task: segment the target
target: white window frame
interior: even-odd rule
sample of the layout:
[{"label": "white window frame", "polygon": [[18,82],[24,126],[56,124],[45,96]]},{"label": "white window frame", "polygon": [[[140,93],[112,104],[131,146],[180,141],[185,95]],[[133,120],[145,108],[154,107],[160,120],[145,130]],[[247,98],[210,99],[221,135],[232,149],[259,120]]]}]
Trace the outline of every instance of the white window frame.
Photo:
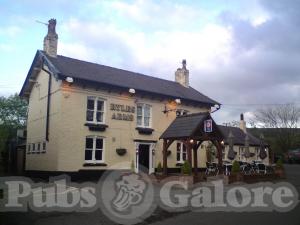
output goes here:
[{"label": "white window frame", "polygon": [[36,143],[37,147],[36,145],[36,152],[39,153],[41,152],[41,142]]},{"label": "white window frame", "polygon": [[243,156],[244,152],[244,148],[245,147],[241,146],[239,148],[239,159],[240,161],[244,161],[245,159],[244,154]]},{"label": "white window frame", "polygon": [[[141,123],[143,124],[139,125],[138,122],[138,108],[136,111],[137,113],[136,117],[137,123],[137,127],[146,128],[152,128],[152,105],[144,103],[141,103],[137,104],[137,109],[140,105],[142,108],[142,121]],[[145,110],[144,110],[146,106],[149,106],[150,110],[149,125],[150,126],[145,126]]]},{"label": "white window frame", "polygon": [[36,143],[32,143],[31,152],[32,153],[36,153],[36,146],[37,148]]},{"label": "white window frame", "polygon": [[[105,161],[105,138],[101,136],[86,136],[85,138],[84,155],[84,161],[87,163],[104,163]],[[92,138],[93,140],[93,147],[92,149],[88,149],[88,150],[92,150],[92,160],[86,160],[85,157],[85,151],[87,150],[86,145],[86,139],[88,138]],[[102,149],[98,149],[96,150],[101,150],[102,152],[102,160],[97,160],[95,159],[96,147],[96,140],[98,139],[102,139],[102,143],[103,143]]]},{"label": "white window frame", "polygon": [[[85,119],[87,123],[96,124],[105,124],[106,108],[106,100],[100,97],[92,96],[88,96],[87,99],[86,104],[86,108]],[[87,118],[88,104],[88,100],[94,100],[94,104],[93,117],[93,121],[88,121]],[[98,101],[102,101],[103,103],[103,121],[99,122],[97,120],[97,111]]]},{"label": "white window frame", "polygon": [[[176,145],[176,162],[179,163],[184,163],[184,161],[187,160],[187,148],[185,148],[186,159],[184,160],[183,159],[183,152],[184,148],[182,147],[184,147],[184,143],[182,142],[177,142]],[[178,151],[177,145],[180,144],[180,158],[178,161],[177,156],[178,152],[177,149]]]}]

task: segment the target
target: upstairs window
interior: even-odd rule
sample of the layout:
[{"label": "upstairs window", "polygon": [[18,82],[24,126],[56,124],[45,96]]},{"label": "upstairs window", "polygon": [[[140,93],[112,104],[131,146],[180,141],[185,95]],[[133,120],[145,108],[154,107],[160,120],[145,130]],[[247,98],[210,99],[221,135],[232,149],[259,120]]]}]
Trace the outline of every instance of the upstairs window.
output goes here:
[{"label": "upstairs window", "polygon": [[137,107],[137,126],[140,127],[151,127],[152,113],[152,109],[150,105],[146,104],[138,104]]},{"label": "upstairs window", "polygon": [[182,142],[178,142],[177,145],[177,156],[176,154],[177,159],[176,157],[177,162],[181,162],[182,163],[187,160],[187,152],[186,147]]},{"label": "upstairs window", "polygon": [[92,123],[99,124],[104,123],[105,106],[105,102],[104,100],[97,97],[88,97],[87,102],[86,121]]},{"label": "upstairs window", "polygon": [[94,136],[88,136],[87,138],[86,136],[85,151],[85,162],[89,163],[93,163],[104,162],[104,140],[102,137]]}]

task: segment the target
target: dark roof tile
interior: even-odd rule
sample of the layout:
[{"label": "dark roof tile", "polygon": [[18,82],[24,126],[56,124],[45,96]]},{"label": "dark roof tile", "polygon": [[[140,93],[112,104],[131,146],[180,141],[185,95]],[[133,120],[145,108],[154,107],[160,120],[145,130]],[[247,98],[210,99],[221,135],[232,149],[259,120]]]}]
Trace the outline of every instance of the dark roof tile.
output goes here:
[{"label": "dark roof tile", "polygon": [[56,58],[47,56],[49,60],[60,73],[61,75],[65,77],[69,76],[75,79],[83,80],[120,87],[127,88],[133,88],[137,90],[158,94],[166,96],[170,96],[175,98],[179,98],[196,102],[206,104],[212,106],[219,103],[213,100],[199,92],[191,87],[187,88],[183,86],[176,82],[171,81],[153,77],[133,72],[102,65],[94,63],[79,60],[63,56],[58,55]]}]

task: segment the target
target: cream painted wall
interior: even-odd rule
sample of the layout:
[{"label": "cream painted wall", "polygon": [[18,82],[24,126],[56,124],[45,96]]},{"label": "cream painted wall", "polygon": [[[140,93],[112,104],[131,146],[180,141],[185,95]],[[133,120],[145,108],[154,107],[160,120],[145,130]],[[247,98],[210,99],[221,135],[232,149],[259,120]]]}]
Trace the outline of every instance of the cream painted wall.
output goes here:
[{"label": "cream painted wall", "polygon": [[46,114],[47,106],[48,84],[49,75],[45,71],[40,71],[36,78],[36,82],[32,89],[29,99],[28,111],[27,132],[27,143],[26,166],[25,165],[26,170],[32,170],[53,171],[57,170],[57,155],[59,147],[60,129],[61,102],[60,81],[53,78],[52,80],[51,103],[49,120],[50,118],[49,131],[49,142],[46,143],[46,153],[34,154],[28,154],[28,145],[30,144],[32,149],[32,144],[35,143],[35,144],[42,143],[46,141]]},{"label": "cream painted wall", "polygon": [[[132,97],[125,94],[114,93],[110,93],[106,91],[99,91],[72,86],[64,84],[62,89],[61,130],[60,148],[58,154],[58,163],[57,170],[62,171],[77,171],[83,169],[108,169],[119,163],[123,164],[122,168],[130,168],[131,163],[135,156],[135,139],[146,140],[151,140],[158,141],[155,150],[155,165],[162,160],[162,141],[159,141],[159,137],[175,118],[176,116],[175,112],[171,112],[166,114],[163,113],[165,101],[152,100],[147,98]],[[124,121],[111,119],[113,111],[110,110],[110,103],[134,106],[138,103],[146,103],[152,105],[152,127],[155,131],[150,135],[140,135],[136,129],[136,112],[134,115],[134,121]],[[109,127],[103,132],[89,131],[88,127],[83,125],[86,123],[86,105],[88,96],[94,96],[102,98],[106,100],[106,108],[105,123]],[[105,163],[109,166],[105,167],[82,167],[85,162],[84,158],[85,144],[85,137],[91,135],[97,135],[105,138]],[[176,163],[176,145],[174,142],[169,149],[173,152],[168,158],[168,167],[175,167]],[[180,105],[180,108],[187,110],[191,113],[208,111],[209,109]],[[116,148],[126,148],[127,152],[123,157],[116,154]],[[199,163],[201,161],[199,155]]]}]

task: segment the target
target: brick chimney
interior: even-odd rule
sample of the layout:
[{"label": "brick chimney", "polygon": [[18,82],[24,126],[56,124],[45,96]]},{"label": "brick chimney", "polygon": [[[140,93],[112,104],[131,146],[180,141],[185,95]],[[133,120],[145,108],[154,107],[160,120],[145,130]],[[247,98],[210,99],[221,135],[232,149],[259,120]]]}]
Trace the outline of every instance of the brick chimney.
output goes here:
[{"label": "brick chimney", "polygon": [[242,114],[240,114],[240,129],[243,130],[244,133],[247,133],[246,126],[246,122],[244,120],[244,115]]},{"label": "brick chimney", "polygon": [[182,68],[178,68],[176,72],[175,73],[175,81],[188,88],[189,86],[189,70],[186,69],[186,61],[184,58],[182,61]]},{"label": "brick chimney", "polygon": [[48,55],[52,57],[56,57],[57,55],[57,50],[58,36],[55,29],[56,27],[56,19],[50,19],[48,25],[48,32],[44,39],[44,44],[43,49],[47,54]]}]

